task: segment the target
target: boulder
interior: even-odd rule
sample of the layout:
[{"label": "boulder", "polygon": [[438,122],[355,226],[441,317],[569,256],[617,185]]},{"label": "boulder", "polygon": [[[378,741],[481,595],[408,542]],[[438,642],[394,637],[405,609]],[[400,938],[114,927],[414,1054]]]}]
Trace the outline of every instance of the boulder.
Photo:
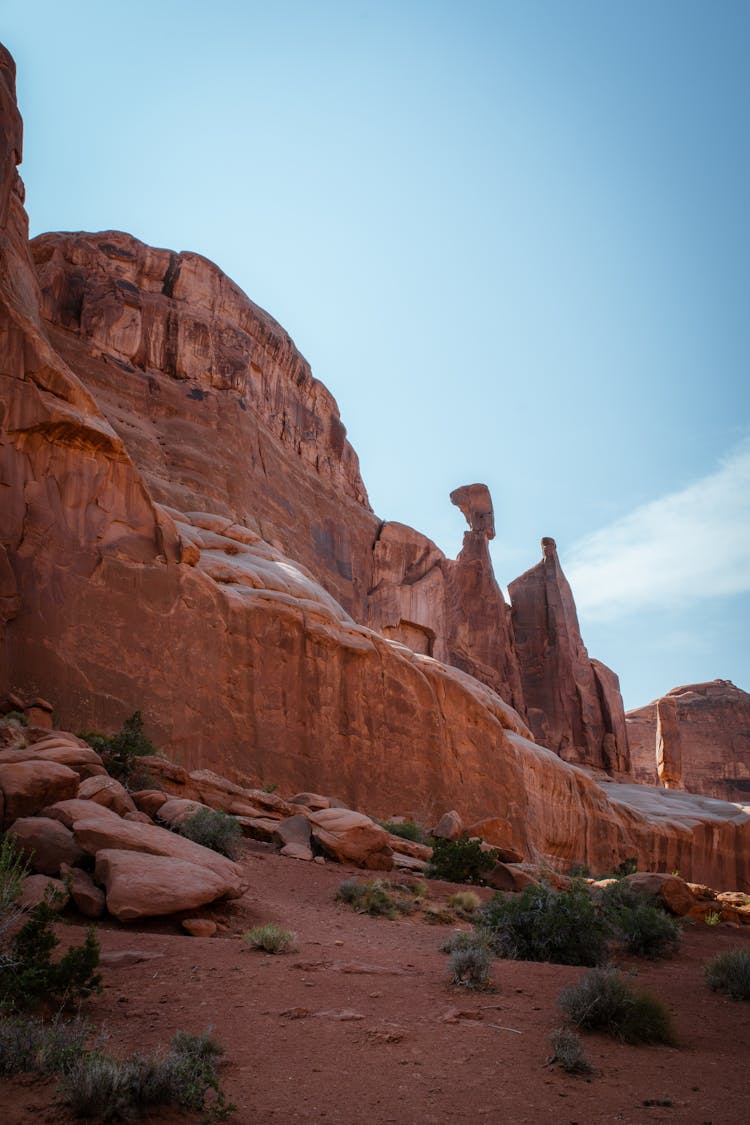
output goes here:
[{"label": "boulder", "polygon": [[4,797],[4,826],[8,825],[20,818],[32,816],[52,803],[74,797],[79,786],[79,776],[74,770],[60,763],[44,760],[0,763],[0,789]]},{"label": "boulder", "polygon": [[69,894],[63,881],[40,874],[27,876],[23,881],[21,892],[16,900],[16,904],[22,908],[29,909],[46,901],[55,912],[62,912],[69,900]]},{"label": "boulder", "polygon": [[81,862],[85,854],[77,844],[71,831],[58,820],[40,816],[17,819],[8,831],[8,836],[12,838],[29,860],[30,865],[35,873],[53,876],[60,874],[61,865],[66,864],[72,867]]},{"label": "boulder", "polygon": [[283,846],[280,850],[280,854],[286,857],[308,862],[313,860],[313,851],[308,847],[298,843],[290,843]]},{"label": "boulder", "polygon": [[195,801],[174,797],[168,799],[159,806],[156,812],[157,819],[172,828],[179,826],[182,822],[202,809],[208,809],[208,806]]},{"label": "boulder", "polygon": [[237,819],[242,829],[243,836],[264,842],[271,843],[276,841],[276,830],[279,822],[273,818],[260,816],[252,817],[239,815]]},{"label": "boulder", "polygon": [[539,883],[539,880],[530,873],[517,865],[498,862],[494,869],[483,875],[485,883],[496,890],[512,892],[520,892],[527,886]]},{"label": "boulder", "polygon": [[289,804],[305,807],[313,811],[330,808],[330,801],[328,797],[316,793],[306,792],[301,792],[290,798]]},{"label": "boulder", "polygon": [[73,830],[75,838],[84,851],[97,856],[102,850],[131,851],[172,858],[206,868],[215,874],[222,884],[222,894],[228,897],[239,897],[245,890],[239,867],[229,859],[212,850],[158,826],[131,822],[110,816],[94,816],[74,821]]},{"label": "boulder", "polygon": [[202,918],[187,918],[182,920],[182,926],[185,931],[192,936],[197,937],[213,937],[217,931],[217,925],[213,920]]},{"label": "boulder", "polygon": [[276,823],[274,830],[274,840],[282,845],[295,844],[309,848],[311,837],[311,824],[305,815],[294,815]]},{"label": "boulder", "polygon": [[80,868],[73,868],[62,871],[66,878],[66,884],[69,888],[71,897],[79,911],[87,917],[96,918],[103,916],[105,908],[105,897],[103,892],[95,883],[91,876]]},{"label": "boulder", "polygon": [[388,844],[388,833],[364,814],[346,810],[328,808],[311,813],[309,818],[314,838],[325,852],[340,862],[352,864],[374,870],[390,870],[393,866],[392,852]]},{"label": "boulder", "polygon": [[132,794],[132,798],[138,810],[144,812],[151,817],[155,816],[161,806],[169,799],[169,795],[162,790],[141,790]]},{"label": "boulder", "polygon": [[116,821],[121,818],[111,809],[94,801],[77,798],[72,798],[67,800],[59,801],[42,809],[40,815],[59,821],[71,830],[76,820],[92,817],[105,817]]},{"label": "boulder", "polygon": [[678,876],[665,873],[638,872],[625,877],[625,882],[645,895],[660,900],[661,904],[671,913],[680,916],[689,915],[696,901],[686,882]]},{"label": "boulder", "polygon": [[106,775],[90,777],[82,782],[79,787],[77,795],[79,799],[90,800],[111,809],[122,817],[127,813],[136,811],[136,806],[130,795],[122,784],[114,778]]},{"label": "boulder", "polygon": [[168,855],[158,855],[125,850],[105,848],[97,852],[96,865],[96,879],[105,886],[107,910],[121,922],[131,922],[141,918],[171,914],[196,908],[224,897],[228,888],[227,881],[210,868]]},{"label": "boulder", "polygon": [[451,810],[442,816],[435,827],[430,831],[433,837],[454,841],[460,838],[464,831],[463,822],[459,814],[456,810]]}]

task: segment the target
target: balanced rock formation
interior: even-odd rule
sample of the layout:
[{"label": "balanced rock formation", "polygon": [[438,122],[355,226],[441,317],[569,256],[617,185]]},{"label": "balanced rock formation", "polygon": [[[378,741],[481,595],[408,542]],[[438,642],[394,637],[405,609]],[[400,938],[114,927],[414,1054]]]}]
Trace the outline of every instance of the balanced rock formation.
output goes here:
[{"label": "balanced rock formation", "polygon": [[383,523],[375,543],[372,584],[368,599],[368,623],[391,639],[470,674],[494,690],[523,716],[524,701],[509,608],[495,579],[487,543],[495,536],[493,505],[488,488],[480,483],[453,490],[451,500],[463,513],[471,529],[464,534],[463,547],[456,561],[447,558],[434,543],[413,529],[398,523]]},{"label": "balanced rock formation", "polygon": [[545,537],[542,541],[543,560],[509,584],[514,629],[528,722],[537,740],[558,753],[564,760],[618,772],[629,771],[628,746],[623,707],[617,676],[606,666],[590,659],[582,639],[572,592],[559,562],[555,541]]},{"label": "balanced rock formation", "polygon": [[711,682],[678,687],[644,707],[628,712],[626,718],[633,771],[636,780],[649,785],[661,784],[670,789],[681,789],[730,801],[750,803],[750,695],[727,680],[716,680]]},{"label": "balanced rock formation", "polygon": [[[115,730],[135,709],[142,709],[149,736],[189,771],[215,770],[230,778],[251,775],[286,792],[335,793],[353,809],[378,817],[401,809],[430,824],[448,807],[469,824],[493,816],[505,821],[521,855],[557,866],[580,861],[602,871],[631,855],[701,881],[746,887],[750,821],[733,806],[685,812],[672,804],[641,812],[534,740],[522,714],[513,708],[512,656],[504,664],[493,654],[510,652],[507,607],[493,594],[487,611],[496,639],[446,624],[452,654],[472,673],[387,638],[367,624],[379,522],[371,512],[333,398],[312,376],[283,329],[203,257],[153,249],[120,232],[43,236],[29,249],[20,177],[21,123],[15,104],[13,60],[0,51],[0,430],[0,696],[52,699],[60,723],[72,729]],[[573,635],[574,609],[566,604],[556,620],[569,629],[568,669],[582,686],[583,717],[555,704],[547,727],[561,749],[581,760],[621,766],[623,751],[589,680]],[[133,861],[126,852],[159,831],[88,800],[96,814],[70,822],[77,844],[88,852],[110,852],[100,875],[116,899]],[[2,765],[7,820],[39,811],[23,803],[74,801],[80,775],[66,764],[40,761]],[[469,539],[446,586],[446,603],[467,606],[473,589],[489,597],[487,498],[471,489],[456,501],[469,513]],[[22,786],[13,771],[56,772],[59,786]],[[162,878],[161,842],[140,882],[145,896]],[[554,606],[552,581],[539,593]],[[211,804],[201,791],[178,795]]]}]

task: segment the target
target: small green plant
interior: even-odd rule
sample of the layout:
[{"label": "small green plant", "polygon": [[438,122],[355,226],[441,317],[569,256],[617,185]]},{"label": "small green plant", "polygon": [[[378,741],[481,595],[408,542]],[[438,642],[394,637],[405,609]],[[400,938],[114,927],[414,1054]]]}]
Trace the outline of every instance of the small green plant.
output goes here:
[{"label": "small green plant", "polygon": [[651,960],[673,956],[679,947],[682,931],[678,920],[670,916],[640,891],[623,881],[617,881],[603,891],[601,899],[605,914],[611,925],[614,936],[623,943],[628,952]]},{"label": "small green plant", "polygon": [[586,879],[591,878],[591,871],[589,866],[582,862],[577,862],[571,866],[568,872],[568,877],[572,879]]},{"label": "small green plant", "polygon": [[477,911],[475,925],[486,933],[491,947],[498,956],[518,960],[592,966],[602,962],[606,954],[607,923],[596,907],[585,886],[573,883],[569,891],[557,891],[546,885],[529,885],[519,894],[507,897],[499,894]]},{"label": "small green plant", "polygon": [[120,1062],[95,1050],[85,1054],[64,1074],[61,1085],[63,1098],[77,1117],[102,1121],[131,1121],[142,1116],[143,1111],[155,1106],[174,1105],[206,1113],[215,1119],[224,1120],[237,1108],[227,1101],[218,1081],[217,1065],[224,1048],[207,1032],[197,1036],[179,1031],[173,1039],[170,1051],[165,1057],[133,1055]]},{"label": "small green plant", "polygon": [[611,877],[618,878],[624,878],[629,875],[636,874],[638,869],[638,861],[636,856],[627,858],[614,867],[611,873]]},{"label": "small green plant", "polygon": [[450,955],[450,964],[449,968],[451,981],[454,985],[478,991],[487,990],[491,987],[491,956],[487,949],[475,944],[464,948],[454,948]]},{"label": "small green plant", "polygon": [[68,1071],[82,1054],[89,1029],[80,1019],[66,1021],[58,1017],[48,1023],[28,1014],[0,1015],[0,1076],[6,1077],[18,1074],[48,1074]]},{"label": "small green plant", "polygon": [[0,845],[0,974],[7,955],[6,944],[9,933],[16,928],[23,912],[16,904],[24,879],[28,873],[28,863],[10,836],[4,836]]},{"label": "small green plant", "polygon": [[336,894],[336,900],[348,904],[358,913],[364,913],[374,916],[384,916],[392,920],[400,914],[412,913],[415,908],[415,898],[419,901],[419,896],[414,892],[420,888],[418,883],[415,887],[378,880],[361,881],[356,879],[346,879],[340,885]]},{"label": "small green plant", "polygon": [[559,997],[560,1006],[573,1023],[587,1030],[601,1030],[624,1042],[634,1044],[639,1043],[677,1045],[677,1039],[669,1011],[657,998],[646,992],[635,992],[619,972],[609,969],[593,969],[585,974],[578,983],[562,990]]},{"label": "small green plant", "polygon": [[0,961],[0,1006],[12,1009],[33,1007],[43,1001],[63,1005],[101,989],[101,978],[96,972],[99,960],[99,946],[93,928],[89,929],[83,945],[70,947],[59,961],[52,961],[52,954],[59,942],[53,931],[56,914],[48,903],[44,902],[31,908],[27,913],[27,920],[11,937]]},{"label": "small green plant", "polygon": [[191,816],[185,818],[177,827],[177,832],[182,836],[231,858],[235,857],[242,832],[240,824],[236,817],[217,809],[202,808]]},{"label": "small green plant", "polygon": [[720,913],[714,910],[709,910],[704,917],[705,925],[712,927],[717,925],[720,923],[721,919]]},{"label": "small green plant", "polygon": [[278,789],[278,784],[275,783],[271,784],[263,785],[262,792],[269,794],[275,793]]},{"label": "small green plant", "polygon": [[728,994],[732,999],[750,1000],[750,950],[746,948],[737,948],[717,954],[704,965],[705,978],[710,990]]},{"label": "small green plant", "polygon": [[79,736],[99,753],[109,774],[127,785],[132,783],[139,767],[137,759],[146,756],[152,756],[157,754],[156,746],[144,735],[141,711],[137,711],[125,720],[119,732],[112,736],[107,736],[97,732],[85,732]]},{"label": "small green plant", "polygon": [[447,902],[448,906],[459,914],[467,917],[473,915],[481,904],[481,898],[474,892],[466,891],[457,893],[447,896]]},{"label": "small green plant", "polygon": [[565,1027],[559,1027],[550,1034],[550,1044],[552,1052],[547,1061],[547,1065],[559,1065],[561,1069],[570,1074],[587,1075],[593,1073],[593,1066],[585,1053],[581,1039],[574,1031]]},{"label": "small green plant", "polygon": [[401,821],[381,821],[380,823],[383,828],[391,834],[410,841],[422,844],[426,843],[427,839],[427,833],[423,826],[411,820],[405,820]]},{"label": "small green plant", "polygon": [[426,872],[427,877],[457,883],[482,883],[484,873],[494,869],[496,862],[495,852],[483,852],[480,839],[470,838],[464,835],[454,842],[439,837],[433,841],[433,853]]},{"label": "small green plant", "polygon": [[251,948],[271,954],[279,954],[289,951],[292,947],[296,939],[296,933],[286,930],[274,923],[267,923],[255,927],[243,934],[243,939]]}]

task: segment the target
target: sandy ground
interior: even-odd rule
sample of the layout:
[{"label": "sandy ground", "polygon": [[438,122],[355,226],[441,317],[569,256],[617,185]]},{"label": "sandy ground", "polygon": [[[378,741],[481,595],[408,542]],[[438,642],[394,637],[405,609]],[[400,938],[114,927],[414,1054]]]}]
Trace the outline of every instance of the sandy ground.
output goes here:
[{"label": "sandy ground", "polygon": [[[597,1072],[590,1078],[573,1077],[546,1065],[549,1033],[563,1022],[556,1002],[560,989],[585,971],[570,967],[496,961],[493,992],[473,993],[448,984],[448,957],[438,949],[452,927],[426,924],[418,915],[391,920],[358,915],[333,899],[340,881],[353,872],[334,864],[317,865],[284,858],[248,843],[243,855],[251,890],[238,902],[201,913],[224,924],[218,936],[208,939],[187,937],[175,921],[128,927],[110,923],[98,927],[102,952],[127,951],[149,955],[128,965],[103,968],[104,991],[83,1005],[85,1018],[110,1036],[106,1047],[112,1054],[166,1048],[175,1030],[200,1031],[210,1026],[227,1049],[222,1084],[239,1109],[232,1119],[240,1125],[262,1122],[419,1125],[478,1122],[539,1125],[668,1122],[695,1125],[740,1125],[750,1121],[750,1003],[735,1002],[710,992],[703,982],[702,963],[715,952],[737,946],[750,947],[750,927],[689,925],[677,959],[654,963],[622,958],[619,962],[670,1006],[682,1041],[681,1048],[624,1046],[598,1034],[584,1034],[585,1046]],[[30,1078],[0,1081],[0,1122],[7,1125],[47,1122],[65,1125],[72,1119],[56,1101],[55,1082]],[[242,940],[243,931],[261,921],[275,921],[297,932],[296,951],[273,957],[251,951]],[[64,943],[81,940],[83,930],[75,922],[58,927]],[[199,1119],[195,1116],[161,1112],[143,1120],[166,1123]],[[431,883],[433,898],[455,890],[450,884]],[[649,1100],[670,1101],[671,1105],[647,1106]]]}]

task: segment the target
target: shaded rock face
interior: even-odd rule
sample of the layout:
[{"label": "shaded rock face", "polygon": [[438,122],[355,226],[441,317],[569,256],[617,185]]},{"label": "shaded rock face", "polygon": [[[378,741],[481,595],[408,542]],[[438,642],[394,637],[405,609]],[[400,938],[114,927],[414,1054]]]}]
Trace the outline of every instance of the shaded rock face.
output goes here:
[{"label": "shaded rock face", "polygon": [[388,637],[465,672],[493,689],[523,716],[524,700],[509,608],[495,579],[487,542],[494,537],[494,515],[489,491],[485,485],[475,484],[456,489],[450,499],[463,513],[471,529],[464,534],[463,547],[456,560],[448,559],[435,544],[415,530],[399,523],[383,523],[374,548],[373,585],[368,598],[368,623]]},{"label": "shaded rock face", "polygon": [[546,537],[542,542],[543,560],[509,585],[513,624],[528,722],[536,738],[568,761],[620,772],[629,771],[629,756],[623,708],[617,676],[606,666],[590,659],[582,639],[572,592],[560,565],[554,540]]},{"label": "shaded rock face", "polygon": [[750,803],[750,695],[725,679],[679,687],[644,707],[628,712],[626,718],[635,779],[645,784],[661,784],[670,789],[681,789],[730,801]]}]

